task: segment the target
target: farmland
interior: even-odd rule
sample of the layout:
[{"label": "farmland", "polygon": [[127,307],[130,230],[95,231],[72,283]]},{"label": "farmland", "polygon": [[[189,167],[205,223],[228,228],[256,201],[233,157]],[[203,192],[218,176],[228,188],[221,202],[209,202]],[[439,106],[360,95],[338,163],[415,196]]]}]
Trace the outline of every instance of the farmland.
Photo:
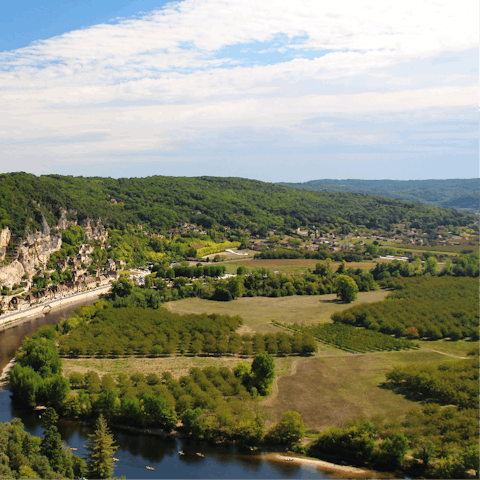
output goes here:
[{"label": "farmland", "polygon": [[[314,269],[317,263],[325,264],[325,261],[312,259],[246,259],[238,259],[238,255],[236,259],[225,264],[226,268],[226,272],[231,274],[236,273],[237,268],[242,265],[249,269],[258,268],[264,268],[286,274],[296,275],[297,274],[308,273],[309,269]],[[355,270],[359,268],[368,271],[375,267],[376,262],[347,262],[347,268],[352,268]],[[335,272],[341,262],[332,262],[332,268]]]},{"label": "farmland", "polygon": [[319,430],[344,424],[348,420],[358,415],[364,415],[371,418],[376,415],[387,415],[392,418],[404,416],[416,404],[382,386],[387,372],[395,366],[413,363],[428,365],[445,362],[449,358],[436,352],[420,351],[411,351],[328,357],[317,357],[297,362],[291,374],[278,378],[273,397],[264,400],[264,404],[274,419],[287,409],[294,409],[302,415],[307,429]]},{"label": "farmland", "polygon": [[249,333],[256,332],[261,333],[276,332],[278,329],[269,323],[273,320],[284,322],[310,324],[324,320],[329,320],[332,314],[362,303],[376,302],[385,299],[389,292],[384,290],[379,291],[359,293],[356,301],[347,305],[337,301],[336,294],[308,296],[294,296],[277,298],[259,297],[244,297],[228,302],[217,302],[195,298],[186,299],[168,303],[164,306],[172,312],[181,314],[192,313],[213,313],[233,315],[240,315],[244,320],[241,333]]}]

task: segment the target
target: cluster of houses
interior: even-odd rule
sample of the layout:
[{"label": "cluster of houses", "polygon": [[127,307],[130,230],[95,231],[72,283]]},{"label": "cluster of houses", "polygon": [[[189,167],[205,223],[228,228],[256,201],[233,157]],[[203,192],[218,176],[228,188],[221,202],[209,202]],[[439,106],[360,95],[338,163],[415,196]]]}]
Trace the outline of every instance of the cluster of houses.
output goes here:
[{"label": "cluster of houses", "polygon": [[15,311],[20,311],[32,306],[79,293],[108,284],[112,281],[118,280],[120,274],[115,270],[96,270],[95,276],[86,274],[74,273],[71,281],[31,292],[26,295],[10,296],[6,296],[0,297],[0,307],[5,313]]}]

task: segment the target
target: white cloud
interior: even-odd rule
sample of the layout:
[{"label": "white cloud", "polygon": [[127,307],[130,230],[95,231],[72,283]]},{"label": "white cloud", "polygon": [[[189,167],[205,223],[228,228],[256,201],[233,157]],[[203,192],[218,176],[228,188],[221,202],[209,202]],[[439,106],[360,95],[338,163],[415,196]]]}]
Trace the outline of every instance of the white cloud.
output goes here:
[{"label": "white cloud", "polygon": [[[143,15],[68,33],[13,51],[0,54],[0,154],[17,157],[43,155],[80,157],[95,154],[109,156],[122,152],[132,155],[155,151],[172,152],[223,131],[234,128],[252,128],[265,133],[264,147],[287,132],[292,144],[315,145],[314,136],[303,124],[307,120],[322,115],[336,116],[335,122],[321,122],[322,135],[341,143],[381,143],[393,137],[373,132],[344,136],[339,116],[388,115],[439,109],[448,117],[448,109],[478,105],[477,68],[468,72],[455,60],[478,47],[478,4],[470,0],[459,5],[449,1],[341,1],[335,2],[271,0],[267,2],[248,0],[186,0]],[[223,49],[239,45],[239,55],[221,53]],[[427,74],[435,58],[435,75]]]}]

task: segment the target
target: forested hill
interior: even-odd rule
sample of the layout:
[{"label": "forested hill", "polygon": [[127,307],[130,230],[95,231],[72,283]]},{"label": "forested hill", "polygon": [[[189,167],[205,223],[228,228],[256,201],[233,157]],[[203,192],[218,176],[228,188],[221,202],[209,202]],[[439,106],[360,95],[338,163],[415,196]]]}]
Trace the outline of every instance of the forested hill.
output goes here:
[{"label": "forested hill", "polygon": [[91,178],[51,175],[37,177],[26,173],[0,174],[0,226],[4,227],[8,225],[14,234],[24,236],[26,227],[31,231],[41,230],[42,215],[50,227],[58,225],[62,209],[67,212],[67,219],[100,218],[106,227],[123,228],[128,224],[141,224],[144,228],[160,232],[176,227],[185,222],[198,224],[207,229],[220,225],[235,228],[249,228],[253,233],[264,234],[267,228],[296,228],[303,225],[327,222],[334,225],[365,225],[371,228],[375,227],[390,228],[396,223],[408,221],[412,227],[427,229],[442,225],[460,226],[471,223],[475,217],[447,209],[441,209],[420,204],[361,194],[338,192],[314,192],[239,178],[199,177],[167,177],[159,176],[143,178],[118,179],[95,177]]},{"label": "forested hill", "polygon": [[291,186],[296,188],[317,191],[364,193],[409,201],[419,202],[438,207],[452,208],[461,211],[471,213],[477,213],[479,209],[480,183],[479,178],[467,179],[425,180],[408,180],[404,181],[394,180],[358,180],[354,179],[340,180],[323,179],[310,181],[303,183],[281,183],[281,185]]}]

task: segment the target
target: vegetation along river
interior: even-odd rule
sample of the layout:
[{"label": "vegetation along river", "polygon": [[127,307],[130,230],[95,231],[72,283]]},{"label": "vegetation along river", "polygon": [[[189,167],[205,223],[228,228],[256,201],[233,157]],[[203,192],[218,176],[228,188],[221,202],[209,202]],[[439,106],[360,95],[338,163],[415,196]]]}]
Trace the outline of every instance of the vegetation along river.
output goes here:
[{"label": "vegetation along river", "polygon": [[[124,476],[128,479],[137,478],[309,478],[328,478],[313,467],[302,467],[283,461],[267,460],[262,454],[239,451],[235,447],[221,446],[213,446],[203,443],[190,442],[181,438],[161,438],[112,428],[116,443],[119,447],[115,455],[119,460],[113,473],[117,477]],[[38,327],[57,323],[80,305],[92,303],[96,300],[92,299],[79,303],[56,309],[47,315],[29,319],[12,327],[0,330],[0,372],[7,365],[26,336],[31,336]],[[5,423],[16,417],[21,419],[27,431],[33,435],[42,436],[44,430],[38,412],[19,409],[11,401],[9,390],[0,387],[0,422]],[[74,453],[86,458],[85,444],[92,429],[87,423],[61,420],[58,426],[63,439],[70,447],[78,449]],[[177,453],[183,450],[185,455],[181,456]],[[146,470],[147,465],[156,470]],[[197,452],[202,453],[204,457],[197,456]]]}]

